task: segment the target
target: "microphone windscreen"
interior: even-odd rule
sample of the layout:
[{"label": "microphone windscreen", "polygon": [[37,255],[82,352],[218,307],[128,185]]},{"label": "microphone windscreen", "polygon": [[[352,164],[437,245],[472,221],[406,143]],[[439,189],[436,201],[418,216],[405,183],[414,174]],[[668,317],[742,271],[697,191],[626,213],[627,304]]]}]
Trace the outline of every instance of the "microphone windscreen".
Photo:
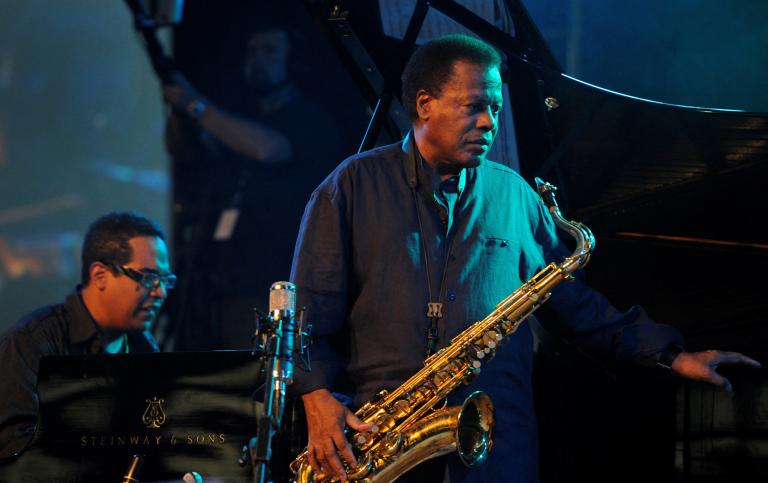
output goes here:
[{"label": "microphone windscreen", "polygon": [[293,283],[284,281],[276,282],[271,285],[269,297],[269,311],[273,312],[277,310],[295,312],[296,306],[296,288]]}]

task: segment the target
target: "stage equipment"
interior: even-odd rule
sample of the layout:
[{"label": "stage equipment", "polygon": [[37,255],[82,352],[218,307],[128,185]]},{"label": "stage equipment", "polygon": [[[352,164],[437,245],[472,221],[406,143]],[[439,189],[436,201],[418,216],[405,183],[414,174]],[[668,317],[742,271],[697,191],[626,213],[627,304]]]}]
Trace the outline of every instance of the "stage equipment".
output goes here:
[{"label": "stage equipment", "polygon": [[179,24],[182,19],[184,4],[184,0],[141,0],[141,3],[144,5],[149,17],[159,26],[163,26]]},{"label": "stage equipment", "polygon": [[129,467],[126,473],[123,477],[123,483],[139,483],[138,475],[139,475],[142,463],[143,456],[138,454],[132,457]]},{"label": "stage equipment", "polygon": [[256,335],[256,352],[260,353],[263,367],[267,368],[263,390],[263,410],[258,419],[257,435],[249,440],[249,448],[253,472],[253,482],[262,483],[272,480],[268,474],[268,464],[271,457],[271,448],[273,436],[280,429],[283,416],[286,387],[293,383],[294,363],[295,353],[306,354],[309,333],[304,332],[302,317],[296,322],[296,287],[291,282],[274,282],[270,288],[268,317],[260,319]]},{"label": "stage equipment", "polygon": [[[178,70],[171,58],[165,54],[164,49],[157,36],[157,27],[180,22],[183,1],[149,1],[150,7],[154,8],[148,13],[144,7],[145,2],[138,0],[125,0],[134,18],[134,27],[141,35],[144,41],[151,64],[155,73],[163,83],[173,83],[173,74]],[[171,11],[173,6],[177,4],[177,11]]]}]

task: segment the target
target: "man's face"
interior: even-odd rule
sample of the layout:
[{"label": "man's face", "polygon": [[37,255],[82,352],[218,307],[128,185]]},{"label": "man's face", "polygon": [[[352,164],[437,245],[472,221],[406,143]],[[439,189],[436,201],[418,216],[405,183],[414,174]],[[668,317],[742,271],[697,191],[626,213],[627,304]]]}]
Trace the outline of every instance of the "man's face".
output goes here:
[{"label": "man's face", "polygon": [[[120,331],[142,331],[148,328],[156,317],[162,304],[167,296],[167,292],[162,283],[152,288],[146,288],[136,281],[124,274],[111,274],[105,289],[104,299],[109,311],[109,329]],[[132,260],[124,266],[143,273],[156,273],[162,275],[169,274],[169,264],[167,248],[165,242],[157,237],[142,236],[129,239],[133,254]]]},{"label": "man's face", "polygon": [[417,109],[419,116],[415,126],[417,133],[417,144],[424,159],[441,174],[450,175],[458,173],[461,168],[478,166],[485,158],[490,150],[498,128],[498,116],[502,106],[502,83],[498,68],[458,61],[454,64],[451,78],[446,81],[438,98],[422,90],[417,96]]},{"label": "man's face", "polygon": [[278,29],[270,29],[255,33],[250,38],[247,45],[244,66],[245,77],[250,84],[259,88],[272,88],[286,81],[290,42],[285,32]]}]

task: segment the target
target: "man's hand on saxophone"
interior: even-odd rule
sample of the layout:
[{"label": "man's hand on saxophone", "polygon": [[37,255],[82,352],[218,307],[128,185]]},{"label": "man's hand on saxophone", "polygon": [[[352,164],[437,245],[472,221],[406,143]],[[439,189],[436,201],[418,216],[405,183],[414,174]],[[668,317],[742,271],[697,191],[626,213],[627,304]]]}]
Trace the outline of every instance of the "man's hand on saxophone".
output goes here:
[{"label": "man's hand on saxophone", "polygon": [[364,423],[352,412],[342,404],[326,389],[318,389],[302,396],[306,412],[309,436],[308,449],[309,462],[314,471],[318,471],[343,481],[347,480],[346,472],[339,457],[339,454],[350,467],[358,466],[351,446],[344,433],[346,425],[356,432],[375,431],[375,423]]},{"label": "man's hand on saxophone", "polygon": [[757,361],[739,353],[714,350],[708,350],[700,352],[681,352],[673,359],[670,367],[673,372],[682,377],[693,380],[708,382],[729,391],[733,390],[730,381],[716,372],[717,367],[721,364],[742,364],[758,368],[762,365]]}]

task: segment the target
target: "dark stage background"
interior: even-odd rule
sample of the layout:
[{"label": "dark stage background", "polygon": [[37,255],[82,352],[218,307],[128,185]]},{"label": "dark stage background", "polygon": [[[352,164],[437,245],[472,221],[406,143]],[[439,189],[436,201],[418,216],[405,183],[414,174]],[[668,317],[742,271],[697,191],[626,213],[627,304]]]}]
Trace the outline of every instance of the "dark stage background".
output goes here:
[{"label": "dark stage background", "polygon": [[94,0],[61,1],[34,0],[22,2],[0,1],[0,330],[4,330],[25,313],[41,305],[61,302],[80,280],[80,244],[89,223],[108,211],[136,209],[170,226],[169,166],[162,142],[164,124],[163,107],[158,84],[132,28],[131,15],[123,3]]}]

